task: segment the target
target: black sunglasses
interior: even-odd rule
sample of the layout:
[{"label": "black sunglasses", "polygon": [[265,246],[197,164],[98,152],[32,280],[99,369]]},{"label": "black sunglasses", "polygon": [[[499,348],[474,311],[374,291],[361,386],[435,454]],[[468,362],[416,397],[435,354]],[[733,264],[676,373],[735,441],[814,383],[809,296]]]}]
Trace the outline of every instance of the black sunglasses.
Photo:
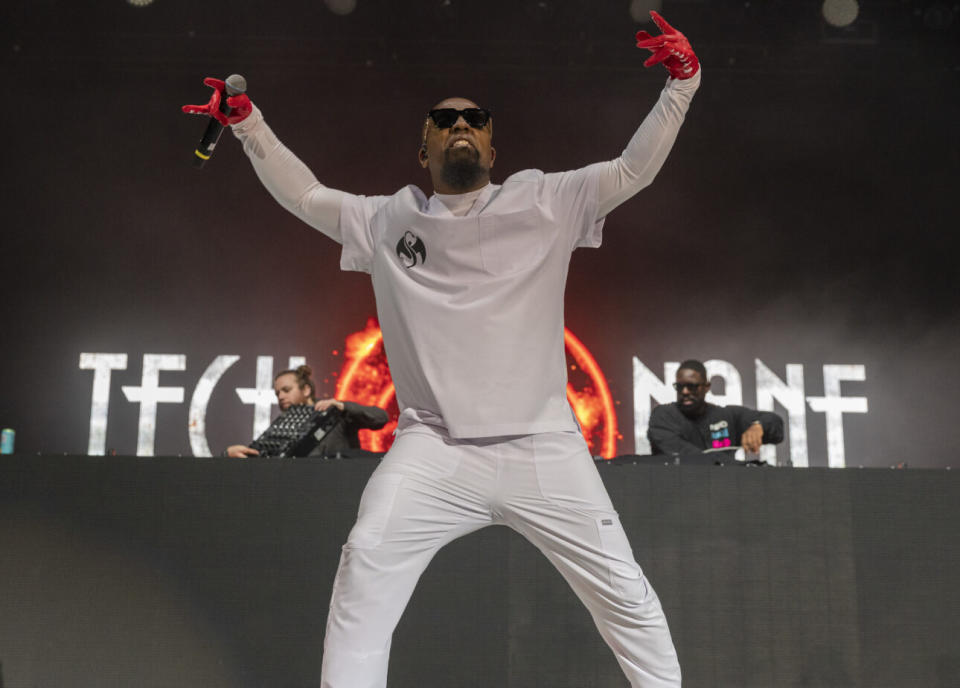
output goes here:
[{"label": "black sunglasses", "polygon": [[677,382],[673,383],[673,388],[677,391],[682,391],[686,388],[690,388],[694,392],[706,383],[699,383]]},{"label": "black sunglasses", "polygon": [[461,115],[467,124],[472,128],[481,129],[486,126],[491,117],[491,112],[484,108],[467,108],[459,110],[454,108],[441,108],[431,110],[428,115],[437,127],[441,129],[450,128],[456,123]]}]

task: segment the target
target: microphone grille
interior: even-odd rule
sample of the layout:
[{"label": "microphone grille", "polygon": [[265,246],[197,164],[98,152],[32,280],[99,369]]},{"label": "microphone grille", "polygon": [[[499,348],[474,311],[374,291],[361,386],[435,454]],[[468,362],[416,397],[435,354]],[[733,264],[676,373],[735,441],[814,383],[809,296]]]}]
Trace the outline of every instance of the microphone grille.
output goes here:
[{"label": "microphone grille", "polygon": [[236,74],[231,74],[225,81],[225,88],[229,96],[247,92],[247,84],[246,80],[242,75]]}]

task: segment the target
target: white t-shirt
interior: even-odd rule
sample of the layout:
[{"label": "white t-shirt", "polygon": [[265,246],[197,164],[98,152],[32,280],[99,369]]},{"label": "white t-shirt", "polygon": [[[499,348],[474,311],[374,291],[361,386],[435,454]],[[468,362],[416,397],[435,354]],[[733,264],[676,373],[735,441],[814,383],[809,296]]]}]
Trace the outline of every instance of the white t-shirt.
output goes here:
[{"label": "white t-shirt", "polygon": [[390,197],[349,196],[341,206],[340,227],[343,245],[341,268],[371,273],[384,343],[401,410],[410,409],[420,419],[440,418],[453,437],[484,437],[577,429],[577,425],[566,398],[563,299],[570,254],[577,246],[599,246],[603,221],[597,218],[597,181],[594,166],[553,175],[530,169],[513,175],[501,185],[487,185],[464,217],[455,217],[436,196],[428,200],[419,188],[410,185]]},{"label": "white t-shirt", "polygon": [[385,346],[402,413],[401,424],[410,419],[446,425],[453,437],[481,437],[575,429],[577,424],[566,400],[566,368],[563,335],[563,296],[570,254],[576,246],[599,246],[603,216],[651,182],[668,155],[701,78],[700,72],[686,81],[668,80],[655,104],[618,158],[569,172],[545,174],[533,169],[512,175],[502,185],[487,185],[470,205],[467,198],[428,198],[412,185],[390,196],[362,197],[326,187],[271,131],[258,108],[233,128],[261,181],[282,206],[342,245],[341,268],[371,273]]}]

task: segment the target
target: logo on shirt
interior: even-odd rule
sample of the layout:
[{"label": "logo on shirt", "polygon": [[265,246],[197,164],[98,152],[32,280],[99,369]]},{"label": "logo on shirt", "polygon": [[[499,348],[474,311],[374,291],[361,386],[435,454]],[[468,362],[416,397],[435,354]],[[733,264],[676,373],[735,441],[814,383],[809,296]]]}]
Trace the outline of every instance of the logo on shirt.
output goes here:
[{"label": "logo on shirt", "polygon": [[417,236],[410,231],[406,231],[399,241],[396,247],[396,253],[405,267],[409,269],[420,263],[425,263],[426,251],[423,241]]},{"label": "logo on shirt", "polygon": [[732,446],[732,444],[729,432],[729,423],[725,420],[720,421],[709,425],[711,440],[711,445],[714,449]]}]

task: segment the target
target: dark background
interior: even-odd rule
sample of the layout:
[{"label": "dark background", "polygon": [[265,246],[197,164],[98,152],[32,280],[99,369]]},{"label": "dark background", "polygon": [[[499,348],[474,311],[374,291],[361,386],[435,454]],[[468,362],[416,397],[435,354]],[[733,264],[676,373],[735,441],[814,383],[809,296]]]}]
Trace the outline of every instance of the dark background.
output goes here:
[{"label": "dark background", "polygon": [[[186,353],[187,370],[161,374],[161,384],[185,387],[186,403],[159,405],[156,453],[187,454],[186,409],[196,380],[216,354],[241,355],[213,394],[206,426],[213,451],[250,436],[251,412],[231,390],[253,385],[256,356],[306,355],[331,394],[345,335],[360,329],[375,310],[367,276],[338,272],[339,248],[274,205],[229,133],[204,171],[190,168],[191,152],[205,124],[179,112],[180,105],[207,99],[201,77],[241,72],[273,129],[330,186],[364,194],[389,193],[407,183],[429,184],[414,158],[424,111],[446,95],[466,95],[495,111],[498,181],[521,168],[566,169],[617,156],[655,100],[666,75],[660,68],[645,70],[631,37],[638,28],[624,2],[553,1],[467,2],[359,0],[356,12],[337,17],[321,1],[243,2],[160,0],[140,9],[119,0],[88,3],[4,2],[0,53],[6,91],[0,119],[4,139],[0,425],[16,429],[18,452],[84,452],[87,445],[92,374],[77,367],[80,352],[126,352],[128,369],[114,372],[107,446],[127,455],[135,452],[138,406],[125,401],[119,386],[139,384],[143,353]],[[744,402],[754,404],[753,360],[759,358],[783,378],[786,363],[804,363],[807,395],[822,395],[822,364],[865,364],[866,382],[844,384],[844,395],[868,397],[870,413],[844,415],[847,465],[951,466],[960,437],[951,382],[960,329],[956,295],[959,15],[946,3],[950,26],[936,28],[923,1],[863,2],[858,22],[844,32],[824,25],[817,1],[665,1],[662,14],[689,37],[704,65],[704,79],[673,152],[655,184],[609,216],[603,248],[574,255],[567,295],[567,324],[597,357],[617,400],[622,454],[633,451],[632,357],[662,375],[663,361],[713,357],[733,362],[744,377]],[[823,415],[807,409],[810,465],[826,465]]]}]

